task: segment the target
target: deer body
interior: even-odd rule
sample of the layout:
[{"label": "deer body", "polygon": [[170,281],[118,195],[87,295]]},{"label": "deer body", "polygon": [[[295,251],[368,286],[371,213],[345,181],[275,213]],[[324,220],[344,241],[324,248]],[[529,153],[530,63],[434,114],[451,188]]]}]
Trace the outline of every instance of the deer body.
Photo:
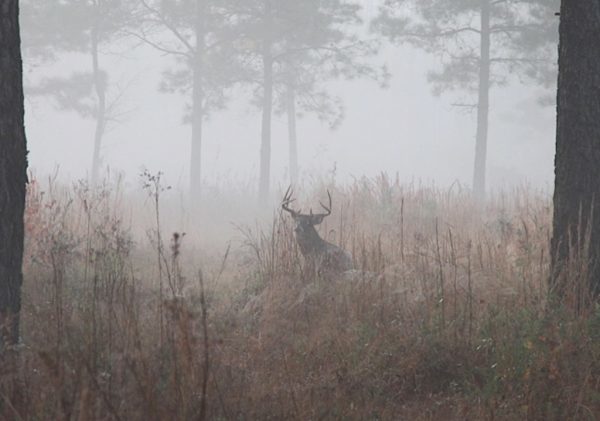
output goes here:
[{"label": "deer body", "polygon": [[341,273],[353,269],[354,266],[351,255],[341,248],[333,244],[322,239],[315,228],[315,226],[320,224],[326,216],[330,215],[331,211],[331,196],[328,192],[329,198],[329,206],[321,205],[326,211],[326,213],[316,214],[303,214],[298,211],[291,210],[288,206],[293,200],[291,198],[291,189],[288,189],[285,196],[282,204],[282,208],[291,214],[295,224],[294,233],[301,253],[307,262],[316,269],[319,274],[332,274]]}]

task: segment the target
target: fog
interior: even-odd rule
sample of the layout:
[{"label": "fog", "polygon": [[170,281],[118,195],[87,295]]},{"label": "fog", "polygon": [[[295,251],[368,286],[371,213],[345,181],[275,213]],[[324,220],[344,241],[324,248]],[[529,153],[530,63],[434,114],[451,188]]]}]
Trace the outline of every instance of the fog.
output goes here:
[{"label": "fog", "polygon": [[[345,116],[339,127],[332,129],[313,115],[298,116],[298,153],[301,182],[334,173],[340,182],[385,172],[407,183],[418,181],[443,187],[458,182],[467,188],[472,182],[477,110],[454,105],[472,101],[477,95],[463,92],[434,95],[426,74],[440,65],[439,57],[407,45],[392,45],[380,35],[368,31],[365,22],[363,36],[382,41],[382,47],[377,55],[370,59],[374,65],[386,65],[391,77],[384,89],[371,80],[327,81],[327,89],[341,99]],[[102,172],[121,173],[134,186],[138,175],[144,167],[153,172],[162,171],[169,183],[185,191],[189,183],[190,125],[183,122],[183,113],[190,103],[189,95],[158,92],[162,73],[174,65],[171,58],[130,37],[122,37],[118,41],[104,44],[100,51],[101,67],[109,73],[109,97],[119,96],[117,107],[118,121],[109,123],[101,148]],[[491,88],[487,173],[489,189],[496,189],[525,184],[550,189],[553,173],[555,110],[554,105],[540,105],[539,98],[549,91],[515,79],[504,85]],[[232,99],[224,110],[213,112],[204,125],[202,145],[202,180],[205,185],[242,182],[258,183],[261,135],[261,112],[250,103],[247,89],[235,86],[229,95]],[[28,95],[26,103],[26,114],[30,167],[38,177],[57,172],[64,179],[85,179],[90,173],[95,123],[93,118],[84,119],[73,111],[57,110],[49,96]],[[48,76],[67,76],[75,71],[89,71],[91,59],[85,54],[58,54],[54,63],[42,63],[25,55],[26,83],[34,84]],[[272,123],[271,186],[289,185],[287,116],[275,114]],[[361,13],[366,22],[378,13],[375,3],[363,2],[366,7]],[[25,40],[33,28],[23,27]]]},{"label": "fog", "polygon": [[[0,84],[0,108],[18,104],[0,131],[10,162],[0,196],[5,247],[0,247],[0,287],[0,352],[9,344],[0,384],[0,419],[231,420],[246,419],[351,420],[577,419],[580,414],[600,414],[598,304],[586,282],[598,291],[595,267],[600,227],[591,211],[600,183],[592,183],[594,158],[598,128],[590,123],[596,108],[593,48],[572,49],[574,41],[590,48],[600,40],[591,2],[564,1],[558,18],[559,0],[11,0],[0,16],[12,33],[0,65],[18,70],[16,10],[20,7],[29,183],[25,181],[19,71],[5,73]],[[557,43],[561,18],[561,74],[557,134]],[[558,143],[556,196],[553,171],[556,139]]]}]

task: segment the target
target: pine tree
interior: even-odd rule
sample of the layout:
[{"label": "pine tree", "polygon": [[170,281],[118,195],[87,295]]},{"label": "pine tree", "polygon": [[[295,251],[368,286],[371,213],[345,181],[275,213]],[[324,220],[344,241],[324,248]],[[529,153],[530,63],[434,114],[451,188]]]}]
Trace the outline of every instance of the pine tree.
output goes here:
[{"label": "pine tree", "polygon": [[215,111],[224,108],[227,102],[227,92],[236,82],[244,77],[233,51],[234,36],[232,36],[230,19],[231,11],[227,0],[141,0],[141,14],[134,35],[157,50],[165,53],[172,58],[174,67],[164,72],[161,91],[176,92],[189,96],[191,102],[183,120],[191,123],[190,182],[190,193],[193,201],[198,201],[201,191],[201,174],[203,122]]},{"label": "pine tree", "polygon": [[556,41],[556,21],[554,14],[557,9],[557,0],[389,0],[382,8],[379,16],[373,23],[373,29],[397,43],[406,43],[440,57],[441,68],[430,73],[429,78],[436,95],[448,91],[463,91],[476,96],[477,122],[473,179],[473,191],[475,199],[482,200],[485,196],[490,97],[490,88],[511,82],[513,76],[550,86],[555,82],[554,57]]},{"label": "pine tree", "polygon": [[61,110],[74,111],[84,118],[91,118],[95,120],[94,142],[91,170],[91,181],[93,185],[98,182],[102,161],[102,145],[109,123],[114,119],[117,100],[109,98],[109,75],[102,65],[102,49],[123,36],[132,16],[136,0],[23,0],[22,5],[22,17],[24,53],[30,61],[37,60],[42,64],[38,68],[59,60],[65,55],[74,53],[88,56],[91,64],[90,71],[73,73],[65,76],[44,78],[39,83],[28,87],[28,95],[43,95],[53,98]]},{"label": "pine tree", "polygon": [[247,67],[248,81],[255,90],[255,99],[262,113],[259,186],[259,201],[264,202],[268,199],[270,184],[271,150],[271,125],[273,113],[278,111],[287,113],[290,145],[290,173],[292,181],[296,181],[298,176],[296,118],[297,112],[314,113],[322,120],[334,126],[340,122],[344,114],[340,101],[328,92],[326,82],[333,79],[368,77],[382,82],[386,80],[386,70],[370,64],[366,59],[374,56],[378,50],[378,43],[362,39],[357,35],[363,24],[360,15],[361,8],[357,2],[338,0],[308,0],[304,1],[284,0],[254,0],[250,1],[234,0],[231,4],[237,15],[236,32],[240,39],[238,51]]}]

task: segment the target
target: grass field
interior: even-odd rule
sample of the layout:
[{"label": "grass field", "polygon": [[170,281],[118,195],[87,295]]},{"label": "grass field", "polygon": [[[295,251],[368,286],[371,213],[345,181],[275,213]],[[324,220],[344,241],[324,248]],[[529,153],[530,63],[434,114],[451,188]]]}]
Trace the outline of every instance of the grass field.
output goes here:
[{"label": "grass field", "polygon": [[555,420],[591,420],[600,418],[600,309],[590,305],[575,311],[548,300],[551,224],[551,196],[526,187],[492,195],[485,205],[475,205],[459,184],[445,190],[426,185],[405,185],[385,175],[344,185],[322,180],[298,189],[300,203],[315,206],[331,190],[335,210],[319,229],[322,236],[352,252],[357,271],[325,281],[306,269],[292,234],[291,221],[274,206],[258,208],[254,197],[243,188],[209,188],[197,212],[191,212],[177,192],[167,189],[157,175],[144,174],[144,187],[124,189],[118,181],[93,191],[81,182],[65,187],[56,182],[33,182],[29,188],[22,325],[23,345],[14,369],[3,372],[1,413],[5,419],[74,420],[232,419]]}]

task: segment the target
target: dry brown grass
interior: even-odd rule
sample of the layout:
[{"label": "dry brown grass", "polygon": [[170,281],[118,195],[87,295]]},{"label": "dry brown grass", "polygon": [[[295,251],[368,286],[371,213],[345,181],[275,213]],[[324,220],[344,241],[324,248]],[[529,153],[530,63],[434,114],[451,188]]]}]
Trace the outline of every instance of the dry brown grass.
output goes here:
[{"label": "dry brown grass", "polygon": [[[0,412],[5,419],[118,419],[123,420],[186,419],[529,419],[534,420],[595,419],[600,413],[600,310],[593,308],[577,314],[546,304],[551,210],[548,195],[525,188],[492,197],[484,207],[477,207],[457,185],[448,190],[399,183],[384,176],[341,186],[319,181],[300,198],[317,202],[330,189],[337,207],[321,228],[321,234],[351,251],[360,270],[334,280],[318,279],[305,271],[287,219],[278,213],[256,217],[243,198],[211,193],[197,220],[203,229],[190,230],[195,221],[178,205],[168,206],[169,196],[147,173],[147,190],[126,195],[118,186],[92,191],[82,183],[69,188],[31,184],[28,199],[22,347],[13,368],[2,373]],[[189,231],[187,236],[169,236],[175,229]],[[219,204],[226,203],[226,217],[219,217]],[[252,219],[272,222],[251,224]]]}]

